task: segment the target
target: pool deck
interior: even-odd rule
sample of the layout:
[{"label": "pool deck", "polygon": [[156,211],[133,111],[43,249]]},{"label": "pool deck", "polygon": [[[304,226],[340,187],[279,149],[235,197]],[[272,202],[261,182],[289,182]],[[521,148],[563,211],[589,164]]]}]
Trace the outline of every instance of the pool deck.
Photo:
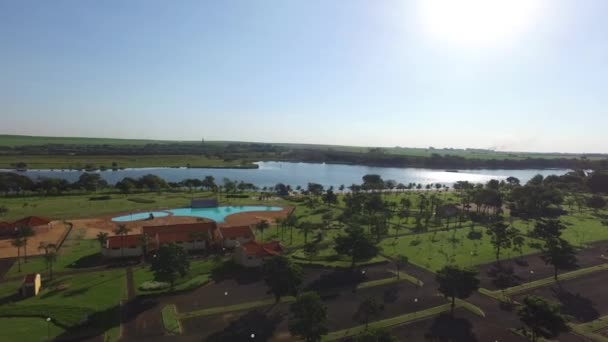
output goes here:
[{"label": "pool deck", "polygon": [[[131,230],[130,234],[136,234],[141,233],[143,226],[154,226],[209,221],[211,220],[197,217],[177,216],[173,216],[157,217],[152,220],[142,220],[122,222],[113,222],[111,218],[130,214],[130,212],[126,212],[86,219],[66,220],[73,223],[75,227],[81,227],[86,229],[86,238],[94,239],[99,232],[106,232],[113,236],[113,231],[119,224],[123,224]],[[272,223],[277,218],[285,218],[296,208],[292,206],[284,206],[276,205],[284,209],[280,211],[266,211],[238,213],[226,216],[225,222],[217,223],[218,227],[234,226],[239,225],[252,225],[262,220],[266,220]],[[163,211],[169,209],[156,209],[150,211]]]}]

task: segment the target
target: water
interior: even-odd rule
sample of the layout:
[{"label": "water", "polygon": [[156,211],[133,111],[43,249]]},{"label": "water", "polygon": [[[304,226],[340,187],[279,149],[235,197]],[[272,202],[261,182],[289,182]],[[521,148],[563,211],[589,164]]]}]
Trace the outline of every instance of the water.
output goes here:
[{"label": "water", "polygon": [[118,217],[113,218],[112,221],[117,222],[126,222],[133,221],[144,220],[149,218],[151,213],[154,217],[163,217],[168,216],[168,212],[153,211],[155,212],[147,212],[135,213]]},{"label": "water", "polygon": [[[96,171],[107,181],[112,184],[126,177],[137,178],[147,174],[155,174],[170,182],[177,182],[189,178],[196,178],[201,179],[208,175],[214,176],[217,183],[222,183],[223,178],[251,183],[259,187],[272,186],[280,182],[295,187],[299,185],[304,187],[310,182],[320,183],[326,187],[331,186],[337,187],[341,185],[361,184],[363,175],[370,174],[380,174],[384,180],[391,179],[404,184],[412,183],[423,184],[438,183],[449,186],[458,181],[468,181],[474,183],[484,183],[491,179],[503,180],[510,176],[520,179],[523,183],[538,174],[545,176],[553,174],[560,175],[570,171],[565,169],[542,170],[536,169],[512,170],[499,169],[495,170],[460,170],[456,173],[430,169],[378,167],[355,165],[347,165],[281,162],[258,162],[259,169],[216,169],[158,168],[149,168],[129,169],[113,171]],[[40,170],[29,170],[24,172],[18,172],[32,178],[43,177],[62,178],[74,183],[83,172],[82,171]]]},{"label": "water", "polygon": [[[210,219],[219,223],[223,223],[226,216],[239,213],[248,212],[279,211],[284,209],[280,207],[268,206],[220,206],[222,207],[208,208],[182,208],[166,210],[165,212],[151,212],[156,217],[162,217],[166,216],[170,213],[175,216],[197,217]],[[112,221],[117,222],[124,222],[147,219],[149,216],[150,212],[145,212],[143,213],[137,213],[130,215],[126,215],[113,218]]]},{"label": "water", "polygon": [[248,212],[277,211],[284,210],[280,207],[266,206],[219,206],[221,207],[209,208],[183,208],[168,210],[170,212],[175,216],[179,216],[198,217],[210,219],[219,223],[224,222],[226,216],[239,213]]}]

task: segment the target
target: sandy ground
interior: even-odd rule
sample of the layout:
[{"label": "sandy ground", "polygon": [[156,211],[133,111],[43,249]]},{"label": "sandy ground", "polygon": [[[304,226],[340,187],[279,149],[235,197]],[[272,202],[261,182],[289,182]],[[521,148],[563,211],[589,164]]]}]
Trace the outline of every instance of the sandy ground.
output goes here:
[{"label": "sandy ground", "polygon": [[[62,222],[64,221],[51,221],[51,227],[48,231],[40,232],[28,239],[27,248],[27,256],[39,255],[43,252],[37,249],[41,242],[54,243],[58,244],[66,233],[69,227]],[[17,249],[11,245],[11,239],[6,240],[0,240],[0,258],[12,258],[17,256]],[[23,255],[23,249],[20,254]]]}]

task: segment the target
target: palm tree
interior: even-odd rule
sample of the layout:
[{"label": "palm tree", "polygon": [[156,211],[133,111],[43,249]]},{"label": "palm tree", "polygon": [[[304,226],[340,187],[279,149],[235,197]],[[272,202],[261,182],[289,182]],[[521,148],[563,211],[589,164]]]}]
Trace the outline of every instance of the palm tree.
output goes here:
[{"label": "palm tree", "polygon": [[106,244],[108,239],[108,235],[110,235],[106,232],[99,232],[96,237],[98,242],[100,243],[100,247],[103,248]]},{"label": "palm tree", "polygon": [[127,225],[121,224],[113,231],[115,235],[117,235],[121,236],[121,257],[124,257],[124,239],[127,234],[132,230],[126,226]]},{"label": "palm tree", "polygon": [[27,245],[29,237],[30,237],[34,236],[35,232],[34,231],[31,227],[27,226],[23,226],[18,228],[17,233],[23,240],[24,258],[25,263],[27,263]]},{"label": "palm tree", "polygon": [[276,225],[277,233],[277,235],[278,239],[280,235],[280,239],[283,240],[282,234],[283,230],[282,228],[280,233],[279,231],[279,227],[283,227],[284,225],[285,219],[279,217],[274,220],[274,221]]},{"label": "palm tree", "polygon": [[261,234],[261,239],[262,243],[264,240],[264,235],[263,237],[264,230],[265,230],[271,226],[267,220],[261,220],[256,224],[256,228]]},{"label": "palm tree", "polygon": [[17,248],[17,252],[18,252],[17,256],[18,266],[18,272],[21,272],[21,268],[20,255],[21,248],[25,246],[25,242],[22,236],[15,236],[11,241],[11,245]]},{"label": "palm tree", "polygon": [[146,258],[148,251],[148,247],[150,239],[149,238],[147,234],[143,234],[138,238],[138,242],[142,248],[142,252],[143,260],[144,264],[146,262]]},{"label": "palm tree", "polygon": [[51,243],[41,242],[38,248],[40,250],[44,250],[44,254],[43,256],[46,262],[47,268],[48,271],[49,269],[49,276],[52,281],[53,277],[52,267],[57,258],[57,245],[53,243]]},{"label": "palm tree", "polygon": [[304,234],[304,238],[305,240],[304,242],[306,245],[307,241],[307,237],[310,232],[312,232],[315,227],[316,226],[312,223],[307,221],[303,221],[298,225],[298,229]]},{"label": "palm tree", "polygon": [[298,224],[298,217],[292,214],[288,216],[286,220],[286,224],[290,229],[290,245],[293,244],[293,228],[297,226]]}]

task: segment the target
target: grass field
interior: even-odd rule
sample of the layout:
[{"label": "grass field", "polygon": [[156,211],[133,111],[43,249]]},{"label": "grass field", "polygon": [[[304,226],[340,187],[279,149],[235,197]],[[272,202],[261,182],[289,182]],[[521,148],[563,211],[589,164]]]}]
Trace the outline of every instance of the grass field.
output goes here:
[{"label": "grass field", "polygon": [[118,168],[168,167],[216,168],[255,168],[258,166],[250,161],[244,160],[235,160],[227,161],[215,158],[213,159],[198,155],[95,155],[91,156],[83,155],[78,155],[72,156],[66,155],[56,156],[34,155],[0,155],[0,168],[10,169],[15,168],[15,164],[19,162],[25,162],[29,169],[63,169],[67,170],[76,169],[82,169],[91,166],[96,169],[103,168],[112,169],[112,163],[116,163]]},{"label": "grass field", "polygon": [[[77,333],[78,326],[86,320],[90,322],[81,332],[101,334],[119,325],[119,301],[124,298],[126,285],[125,274],[124,270],[116,270],[103,272],[87,273],[58,277],[52,281],[43,284],[44,288],[38,296],[5,304],[0,307],[0,314],[3,332],[7,333],[5,319],[9,318],[28,319],[30,322],[50,316],[54,325],[53,332],[56,336],[66,332]],[[19,286],[20,282],[8,282],[0,284],[0,294],[3,300],[8,302]],[[12,341],[21,340],[19,326],[9,328],[8,332],[12,335],[3,340]],[[37,336],[46,336],[46,322],[43,323],[43,331],[38,331]],[[42,330],[41,324],[36,323],[37,330]],[[16,321],[21,325],[29,321]]]}]

